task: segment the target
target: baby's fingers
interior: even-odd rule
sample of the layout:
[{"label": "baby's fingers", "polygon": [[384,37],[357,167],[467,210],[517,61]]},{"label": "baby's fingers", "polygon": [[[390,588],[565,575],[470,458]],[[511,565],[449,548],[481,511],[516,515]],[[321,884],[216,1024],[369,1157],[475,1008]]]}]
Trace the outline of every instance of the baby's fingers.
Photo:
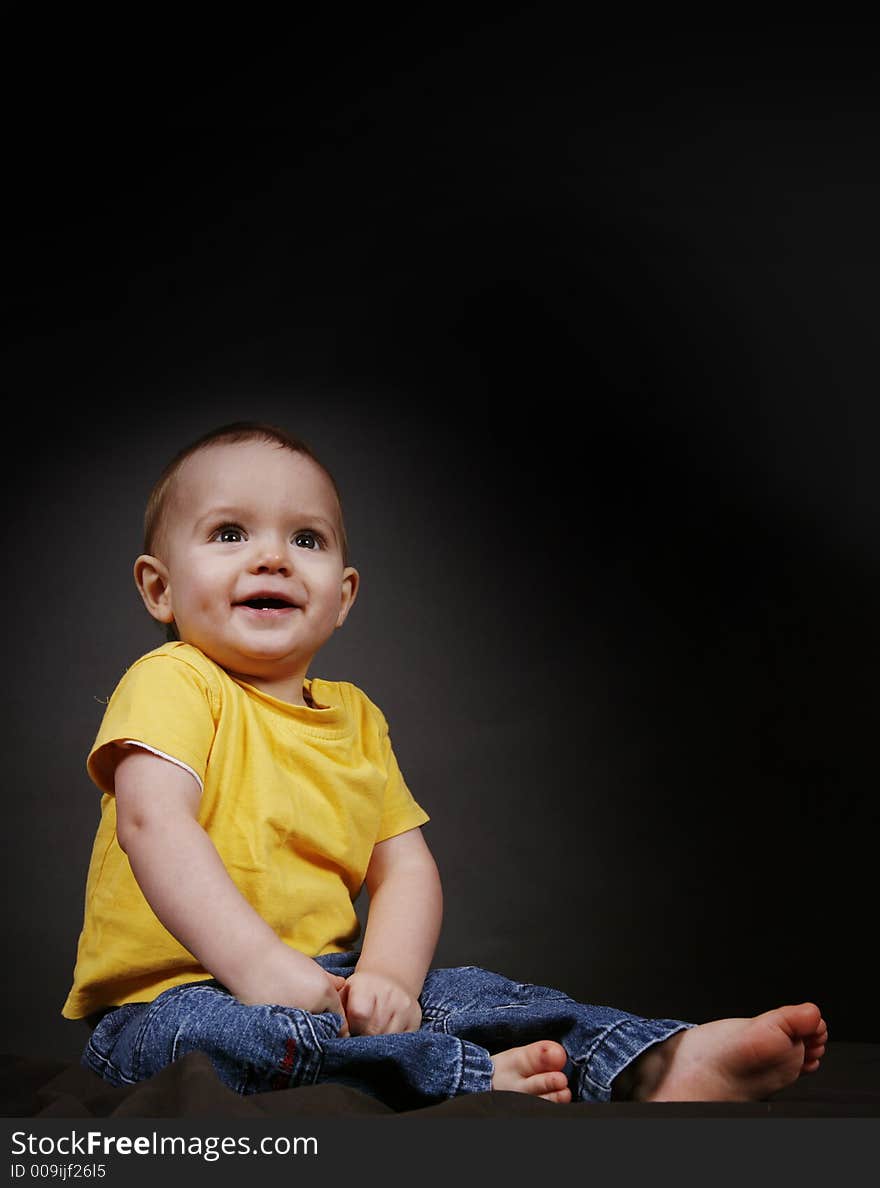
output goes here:
[{"label": "baby's fingers", "polygon": [[389,1033],[401,1033],[418,1031],[421,1025],[422,1013],[418,1003],[409,1002],[395,1011],[393,1016],[389,1023]]},{"label": "baby's fingers", "polygon": [[376,1025],[375,1013],[376,1009],[376,995],[350,992],[346,999],[346,1014],[353,1034],[358,1035],[379,1034],[380,1030]]}]

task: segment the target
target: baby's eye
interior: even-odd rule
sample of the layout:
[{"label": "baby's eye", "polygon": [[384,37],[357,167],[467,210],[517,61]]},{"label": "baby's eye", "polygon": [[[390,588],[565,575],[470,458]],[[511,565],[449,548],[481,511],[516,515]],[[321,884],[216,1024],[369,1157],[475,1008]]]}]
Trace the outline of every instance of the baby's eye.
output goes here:
[{"label": "baby's eye", "polygon": [[317,533],[310,530],[303,530],[294,535],[293,540],[297,547],[316,550],[321,548],[321,540]]},{"label": "baby's eye", "polygon": [[225,525],[215,530],[210,539],[223,543],[239,543],[245,539],[245,535],[242,529],[234,525]]}]

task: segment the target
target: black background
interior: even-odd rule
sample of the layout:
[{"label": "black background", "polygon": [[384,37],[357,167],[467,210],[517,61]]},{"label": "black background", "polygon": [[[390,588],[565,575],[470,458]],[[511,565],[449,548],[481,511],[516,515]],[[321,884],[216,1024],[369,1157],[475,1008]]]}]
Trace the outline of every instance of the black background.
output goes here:
[{"label": "black background", "polygon": [[234,418],[272,419],[307,439],[339,478],[363,589],[352,618],[314,665],[315,674],[355,680],[385,709],[407,781],[433,818],[426,831],[444,875],[448,911],[437,963],[476,963],[638,1012],[699,1020],[815,998],[838,1039],[880,1040],[870,971],[876,934],[876,607],[880,581],[877,472],[878,94],[871,31],[858,25],[587,27],[527,5],[481,21],[304,18],[264,54],[202,55],[203,79],[170,36],[155,59],[28,72],[7,134],[5,531],[7,972],[4,1051],[76,1055],[84,1034],[58,1015],[69,985],[98,800],[83,768],[106,699],[128,662],[161,641],[130,581],[145,495],[168,456],[198,433]]}]

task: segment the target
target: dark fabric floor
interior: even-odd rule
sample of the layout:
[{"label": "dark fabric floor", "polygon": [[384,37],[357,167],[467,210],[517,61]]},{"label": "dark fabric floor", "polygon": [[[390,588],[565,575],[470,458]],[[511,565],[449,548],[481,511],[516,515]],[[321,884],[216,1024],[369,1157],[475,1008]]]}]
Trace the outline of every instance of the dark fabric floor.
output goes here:
[{"label": "dark fabric floor", "polygon": [[3,1117],[77,1118],[104,1117],[193,1118],[250,1118],[389,1117],[422,1119],[434,1117],[565,1118],[590,1116],[651,1117],[880,1117],[880,1044],[840,1043],[831,1044],[820,1068],[767,1101],[756,1103],[628,1103],[556,1105],[521,1094],[502,1092],[468,1095],[421,1109],[397,1113],[364,1093],[342,1085],[322,1085],[282,1090],[243,1098],[231,1092],[218,1079],[206,1057],[195,1052],[149,1080],[131,1087],[113,1088],[76,1064],[61,1064],[13,1055],[0,1056]]}]

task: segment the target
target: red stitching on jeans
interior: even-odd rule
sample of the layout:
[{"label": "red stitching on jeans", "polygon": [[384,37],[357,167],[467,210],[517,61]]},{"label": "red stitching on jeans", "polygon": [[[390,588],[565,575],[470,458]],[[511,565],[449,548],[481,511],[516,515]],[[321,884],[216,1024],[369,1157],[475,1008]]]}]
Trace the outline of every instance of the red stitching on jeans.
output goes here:
[{"label": "red stitching on jeans", "polygon": [[296,1056],[297,1045],[293,1037],[286,1040],[285,1054],[279,1067],[279,1072],[273,1079],[271,1083],[272,1089],[284,1089],[289,1087]]}]

